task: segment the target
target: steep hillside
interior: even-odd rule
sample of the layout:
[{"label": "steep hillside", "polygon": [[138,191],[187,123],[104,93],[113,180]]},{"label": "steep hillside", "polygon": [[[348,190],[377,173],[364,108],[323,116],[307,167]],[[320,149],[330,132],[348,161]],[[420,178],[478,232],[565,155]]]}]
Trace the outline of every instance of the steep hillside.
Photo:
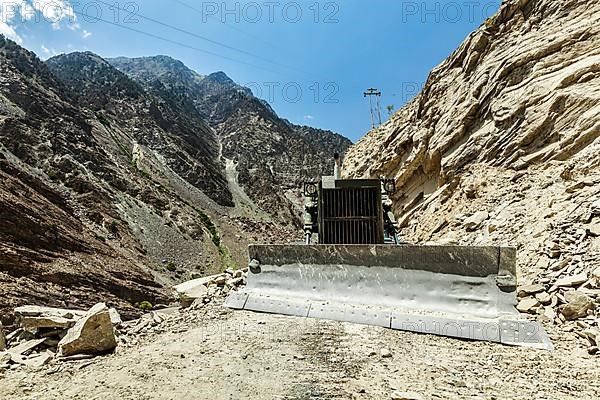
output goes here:
[{"label": "steep hillside", "polygon": [[[231,153],[221,131],[210,127],[204,119],[211,100],[217,102],[225,122],[241,103],[228,104],[234,85],[222,72],[205,79],[169,57],[155,57],[156,65],[144,63],[143,76],[157,75],[152,81],[135,81],[95,54],[87,52],[57,56],[43,63],[33,54],[0,35],[0,301],[0,311],[5,322],[9,322],[12,307],[26,303],[85,308],[100,300],[118,308],[127,317],[138,313],[135,302],[163,303],[169,300],[168,285],[246,262],[246,245],[252,242],[285,242],[295,239],[296,230],[288,227],[297,215],[289,192],[296,193],[303,176],[278,159],[279,171],[271,158],[259,161],[250,150]],[[284,131],[286,144],[276,148],[280,158],[299,159],[307,140],[324,143],[311,156],[320,174],[330,167],[329,152],[339,143],[347,148],[348,141],[332,133],[304,127],[302,133],[275,115],[267,104],[253,98],[248,91],[246,100],[281,128],[269,130],[246,114],[243,131],[261,131],[251,146],[270,149]],[[226,94],[208,99],[191,90],[214,86]],[[255,162],[263,167],[250,167]]]},{"label": "steep hillside", "polygon": [[0,43],[0,206],[0,310],[6,324],[13,306],[30,303],[85,308],[99,301],[107,301],[127,316],[137,313],[134,303],[145,301],[159,303],[169,301],[170,295],[163,285],[222,270],[224,265],[244,262],[247,242],[287,237],[266,221],[257,226],[254,221],[227,216],[233,199],[218,156],[217,139],[200,117],[182,113],[176,104],[147,94],[140,86],[93,54],[79,53],[50,60],[50,69],[32,53],[1,37]]},{"label": "steep hillside", "polygon": [[134,192],[140,188],[131,181],[127,182],[103,145],[94,135],[98,130],[87,115],[71,104],[63,94],[64,88],[36,56],[0,36],[0,295],[0,314],[5,323],[9,315],[6,311],[17,305],[28,303],[40,303],[57,306],[81,306],[105,299],[130,315],[134,312],[132,304],[143,300],[164,301],[167,295],[143,263],[143,255],[118,251],[118,247],[134,248],[131,237],[113,204],[117,190]]},{"label": "steep hillside", "polygon": [[[600,47],[600,3],[589,1],[511,0],[503,3],[499,12],[468,37],[452,55],[431,73],[422,92],[380,128],[371,132],[350,149],[345,161],[345,173],[351,176],[371,176],[386,175],[397,179],[396,212],[401,222],[405,239],[420,243],[429,241],[468,244],[496,243],[518,247],[521,284],[538,283],[550,294],[551,303],[531,301],[529,311],[545,322],[564,323],[564,315],[555,313],[564,307],[565,293],[575,287],[593,298],[599,296],[600,270],[593,271],[600,263]],[[592,314],[583,325],[598,325]]]},{"label": "steep hillside", "polygon": [[297,219],[299,212],[298,190],[303,180],[331,173],[333,152],[344,153],[352,142],[332,132],[296,126],[278,117],[266,102],[253,96],[249,88],[238,85],[223,72],[214,73],[204,77],[190,70],[182,64],[165,56],[131,59],[119,58],[109,60],[113,65],[133,78],[152,93],[173,99],[183,107],[193,106],[215,130],[221,142],[223,159],[229,166],[228,170],[254,203],[285,223]]},{"label": "steep hillside", "polygon": [[142,87],[98,56],[91,53],[71,53],[50,58],[46,63],[52,72],[68,89],[70,95],[74,100],[97,113],[105,124],[120,132],[125,146],[133,148],[133,144],[143,145],[162,157],[170,168],[221,205],[233,206],[232,197],[223,173],[224,167],[218,159],[218,144],[215,135],[198,114],[180,107],[176,102],[147,94]]}]

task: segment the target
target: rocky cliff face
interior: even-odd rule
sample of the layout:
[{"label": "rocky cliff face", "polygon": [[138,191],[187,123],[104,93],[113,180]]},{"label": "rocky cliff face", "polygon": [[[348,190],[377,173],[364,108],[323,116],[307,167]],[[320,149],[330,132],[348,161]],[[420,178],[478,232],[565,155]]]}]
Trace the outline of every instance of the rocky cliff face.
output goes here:
[{"label": "rocky cliff face", "polygon": [[298,189],[304,180],[332,173],[332,155],[336,152],[344,153],[351,143],[345,138],[331,132],[293,125],[276,114],[267,103],[253,96],[250,89],[238,85],[221,71],[204,77],[188,69],[184,65],[164,56],[134,59],[120,58],[108,60],[116,67],[130,76],[151,92],[163,95],[167,94],[186,107],[193,107],[214,129],[220,140],[223,160],[229,165],[228,170],[232,179],[239,183],[252,202],[273,215],[280,221],[289,222],[297,219],[299,212]]},{"label": "rocky cliff face", "polygon": [[600,261],[600,242],[597,231],[600,221],[597,209],[600,196],[600,17],[600,3],[587,1],[511,0],[503,3],[498,13],[468,37],[453,54],[430,74],[422,92],[380,128],[369,133],[350,150],[345,161],[345,172],[351,176],[371,176],[386,175],[397,179],[396,212],[407,240],[422,243],[429,241],[480,244],[496,243],[518,247],[522,284],[538,283],[551,293],[552,303],[533,301],[528,311],[539,314],[539,318],[563,323],[564,317],[555,313],[566,302],[556,284],[562,279],[583,274],[575,286],[595,297],[594,269]]}]

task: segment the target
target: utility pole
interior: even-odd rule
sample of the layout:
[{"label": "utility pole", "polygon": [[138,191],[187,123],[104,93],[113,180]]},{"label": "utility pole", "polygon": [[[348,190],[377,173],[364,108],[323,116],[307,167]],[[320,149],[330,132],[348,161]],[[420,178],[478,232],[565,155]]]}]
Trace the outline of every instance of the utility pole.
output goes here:
[{"label": "utility pole", "polygon": [[[369,97],[372,126],[373,130],[376,126],[375,118],[375,114],[377,113],[379,126],[382,124],[381,117],[380,102],[380,98],[382,94],[378,89],[373,88],[369,88],[365,93],[364,91],[364,98]],[[375,108],[374,110],[373,97],[375,97]]]}]

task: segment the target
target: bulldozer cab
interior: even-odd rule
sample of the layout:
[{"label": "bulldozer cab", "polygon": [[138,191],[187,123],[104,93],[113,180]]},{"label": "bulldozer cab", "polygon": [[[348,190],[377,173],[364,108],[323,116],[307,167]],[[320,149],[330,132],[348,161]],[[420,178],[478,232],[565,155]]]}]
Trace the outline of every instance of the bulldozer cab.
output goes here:
[{"label": "bulldozer cab", "polygon": [[392,204],[390,197],[395,191],[395,181],[390,179],[341,179],[339,154],[334,156],[335,167],[333,176],[325,176],[318,182],[308,182],[304,184],[305,209],[304,224],[305,242],[310,245],[314,237],[319,244],[344,244],[361,245],[391,243],[398,244],[396,223],[392,210]]},{"label": "bulldozer cab", "polygon": [[390,194],[385,191],[385,182],[378,180],[339,180],[332,177],[324,177],[319,183],[305,183],[305,196],[306,200],[305,233],[307,240],[307,244],[311,244],[313,236],[317,235],[319,244],[374,244],[397,243],[395,221],[389,218],[384,211],[383,200]]}]

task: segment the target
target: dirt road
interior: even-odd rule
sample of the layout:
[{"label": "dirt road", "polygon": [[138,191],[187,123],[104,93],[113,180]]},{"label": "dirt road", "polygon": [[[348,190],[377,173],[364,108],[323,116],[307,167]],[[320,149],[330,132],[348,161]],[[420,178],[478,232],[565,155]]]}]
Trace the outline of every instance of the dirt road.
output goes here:
[{"label": "dirt road", "polygon": [[[112,355],[73,362],[55,362],[38,371],[19,370],[6,372],[0,379],[0,399],[138,399],[392,399],[394,393],[410,391],[428,399],[600,399],[600,359],[588,355],[572,341],[555,341],[556,351],[550,352],[415,334],[344,323],[230,311],[216,303],[198,311],[188,311],[182,316],[174,314],[147,335],[135,338]],[[393,355],[389,358],[381,357],[381,349],[389,349]]]}]

